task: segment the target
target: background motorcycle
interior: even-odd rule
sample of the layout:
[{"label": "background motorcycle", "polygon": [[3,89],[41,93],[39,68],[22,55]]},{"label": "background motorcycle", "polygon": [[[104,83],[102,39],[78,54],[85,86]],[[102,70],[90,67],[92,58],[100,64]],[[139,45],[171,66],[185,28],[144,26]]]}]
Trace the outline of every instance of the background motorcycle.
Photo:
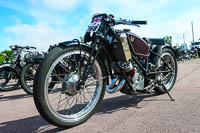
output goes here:
[{"label": "background motorcycle", "polygon": [[15,46],[10,46],[14,53],[14,57],[15,57],[13,61],[9,62],[8,61],[0,65],[0,90],[7,91],[13,90],[19,87],[20,82],[19,78],[20,72],[25,63],[23,61],[21,57],[21,53],[24,51],[31,49],[35,49],[35,47],[31,47],[27,46],[23,47],[24,46],[13,45]]},{"label": "background motorcycle", "polygon": [[33,93],[33,80],[37,70],[40,64],[44,58],[44,55],[43,54],[39,54],[39,53],[35,55],[30,55],[30,56],[24,59],[24,63],[25,61],[26,65],[24,65],[21,71],[20,76],[20,81],[21,85],[25,92],[28,92],[26,93],[32,95]]},{"label": "background motorcycle", "polygon": [[[51,46],[50,46],[47,52],[42,54],[38,53],[39,54],[32,55],[32,54],[25,58],[24,61],[27,64],[22,68],[20,76],[20,81],[21,85],[24,90],[28,94],[32,95],[33,93],[33,81],[38,68],[40,64],[43,60],[47,54],[49,52],[54,48],[57,46],[55,45]],[[53,87],[55,84],[56,83],[51,83],[49,87],[49,88],[53,88]],[[28,54],[30,54],[29,52]]]},{"label": "background motorcycle", "polygon": [[[118,91],[130,95],[137,93],[154,93],[156,92],[160,94],[167,93],[170,97],[172,99],[168,92],[172,89],[175,83],[178,69],[175,52],[171,46],[164,43],[164,39],[153,39],[141,38],[135,34],[131,33],[129,29],[119,30],[115,30],[113,26],[120,24],[138,26],[138,24],[146,24],[146,21],[139,21],[115,20],[113,15],[101,14],[97,14],[93,16],[92,21],[84,37],[84,42],[80,42],[77,40],[69,41],[61,43],[49,53],[40,66],[34,81],[34,101],[39,112],[49,123],[65,128],[77,125],[82,123],[91,117],[103,99],[105,91],[109,93],[114,93]],[[55,86],[49,91],[48,85],[52,82],[55,82]],[[54,78],[58,79],[55,81],[53,79]]]}]

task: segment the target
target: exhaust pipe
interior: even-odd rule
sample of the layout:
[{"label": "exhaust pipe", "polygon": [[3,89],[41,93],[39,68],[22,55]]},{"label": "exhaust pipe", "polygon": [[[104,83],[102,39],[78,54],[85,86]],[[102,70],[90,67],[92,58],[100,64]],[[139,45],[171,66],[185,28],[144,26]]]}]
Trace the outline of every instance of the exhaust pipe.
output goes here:
[{"label": "exhaust pipe", "polygon": [[[125,85],[125,79],[122,79],[119,84],[116,86],[115,87],[114,86],[118,79],[120,78],[116,75],[113,80],[111,81],[111,83],[109,84],[108,87],[106,88],[106,90],[108,93],[114,93],[120,90]],[[114,87],[114,88],[113,87]]]}]

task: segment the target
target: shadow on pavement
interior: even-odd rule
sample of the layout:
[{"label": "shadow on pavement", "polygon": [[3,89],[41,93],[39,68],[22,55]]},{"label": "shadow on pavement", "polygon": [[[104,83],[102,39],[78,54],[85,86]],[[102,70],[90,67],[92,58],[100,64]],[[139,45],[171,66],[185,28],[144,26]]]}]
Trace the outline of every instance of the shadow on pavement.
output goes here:
[{"label": "shadow on pavement", "polygon": [[0,101],[6,101],[19,99],[24,98],[28,98],[32,97],[32,95],[24,94],[18,94],[20,95],[6,96],[0,95]]},{"label": "shadow on pavement", "polygon": [[[2,132],[9,132],[7,133],[14,132],[20,133],[35,132],[43,132],[48,133],[58,132],[63,130],[67,130],[68,129],[59,128],[52,126],[45,121],[42,117],[38,115],[39,116],[35,116],[27,118],[11,121],[0,123],[0,128]],[[95,115],[100,115],[106,113],[108,114],[114,112],[121,110],[125,110],[130,107],[136,107],[137,109],[137,104],[145,99],[145,98],[157,96],[157,94],[153,94],[149,95],[145,94],[142,94],[135,96],[121,95],[121,96],[104,99],[100,107],[97,111]],[[157,98],[156,101],[159,101]]]},{"label": "shadow on pavement", "polygon": [[38,115],[38,116],[29,117],[29,118],[22,119],[11,121],[0,123],[0,132],[9,133],[29,133],[33,132],[34,133],[38,132],[47,133],[53,133],[58,132],[63,130],[65,129],[54,127],[47,123],[42,117]]},{"label": "shadow on pavement", "polygon": [[[96,115],[107,114],[115,112],[121,110],[125,110],[130,107],[141,108],[137,106],[138,103],[142,101],[146,101],[143,99],[151,97],[158,96],[158,94],[140,94],[138,95],[132,95],[134,96],[128,95],[123,95],[116,97],[106,99],[105,98],[102,102],[99,109],[97,110]],[[157,100],[156,98],[156,101],[160,101],[162,100]],[[154,101],[152,98],[151,101]]]}]

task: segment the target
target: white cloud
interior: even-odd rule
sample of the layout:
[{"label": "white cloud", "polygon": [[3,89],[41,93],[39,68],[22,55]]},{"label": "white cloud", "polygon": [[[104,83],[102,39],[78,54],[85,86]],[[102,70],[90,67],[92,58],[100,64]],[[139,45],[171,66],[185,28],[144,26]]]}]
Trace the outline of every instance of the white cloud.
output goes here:
[{"label": "white cloud", "polygon": [[81,1],[79,0],[43,0],[44,5],[45,5],[51,9],[56,10],[66,10],[74,8],[76,5],[77,7],[77,4]]},{"label": "white cloud", "polygon": [[[5,27],[5,32],[8,33],[8,40],[12,40],[20,44],[33,44],[41,47],[40,50],[47,49],[50,44],[52,44],[70,39],[77,38],[81,35],[84,35],[84,33],[91,20],[92,14],[97,13],[111,13],[116,16],[116,20],[120,17],[128,19],[147,19],[148,21],[147,26],[141,26],[140,28],[134,27],[131,28],[133,32],[144,37],[157,37],[161,38],[167,35],[173,36],[174,43],[183,43],[183,34],[185,34],[186,42],[191,42],[192,38],[191,34],[191,20],[194,20],[194,24],[195,40],[200,39],[200,35],[199,16],[199,12],[200,6],[198,5],[191,7],[190,11],[183,11],[182,15],[165,19],[159,11],[162,12],[162,8],[174,3],[172,0],[153,0],[149,1],[133,0],[116,0],[115,2],[107,0],[94,0],[88,1],[88,10],[86,14],[81,16],[79,13],[73,15],[75,16],[70,16],[66,11],[74,8],[83,1],[77,0],[28,0],[31,4],[27,10],[27,14],[31,16],[36,20],[36,24],[20,24],[24,22],[19,21],[16,25],[9,27]],[[68,21],[72,17],[75,21],[77,17],[76,25],[71,26],[72,21]]]},{"label": "white cloud", "polygon": [[6,27],[5,30],[6,33],[10,33],[15,35],[15,38],[7,38],[8,41],[13,44],[28,45],[36,46],[40,51],[45,51],[48,49],[49,45],[64,41],[71,39],[69,33],[68,35],[66,30],[54,28],[44,23],[40,23],[40,22],[35,25],[22,24],[10,27]]},{"label": "white cloud", "polygon": [[115,16],[125,18],[131,19],[135,19],[135,17],[142,17],[147,16],[149,17],[150,15],[153,16],[152,12],[163,7],[164,6],[168,3],[172,2],[172,0],[153,0],[149,1],[135,0],[116,0],[113,2],[114,1],[104,0],[94,0],[96,1],[91,1],[91,11],[93,14],[96,13],[102,13],[104,12],[109,13],[113,13]]}]

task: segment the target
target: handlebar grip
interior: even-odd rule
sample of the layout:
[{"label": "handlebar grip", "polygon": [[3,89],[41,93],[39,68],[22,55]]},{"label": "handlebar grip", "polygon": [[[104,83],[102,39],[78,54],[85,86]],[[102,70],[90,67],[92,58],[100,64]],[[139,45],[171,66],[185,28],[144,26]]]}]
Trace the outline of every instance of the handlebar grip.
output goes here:
[{"label": "handlebar grip", "polygon": [[23,47],[18,45],[14,45],[14,46],[16,49],[23,48]]},{"label": "handlebar grip", "polygon": [[133,21],[130,23],[135,24],[146,25],[147,23],[147,21]]},{"label": "handlebar grip", "polygon": [[31,47],[29,48],[36,49],[36,47],[35,47]]}]

